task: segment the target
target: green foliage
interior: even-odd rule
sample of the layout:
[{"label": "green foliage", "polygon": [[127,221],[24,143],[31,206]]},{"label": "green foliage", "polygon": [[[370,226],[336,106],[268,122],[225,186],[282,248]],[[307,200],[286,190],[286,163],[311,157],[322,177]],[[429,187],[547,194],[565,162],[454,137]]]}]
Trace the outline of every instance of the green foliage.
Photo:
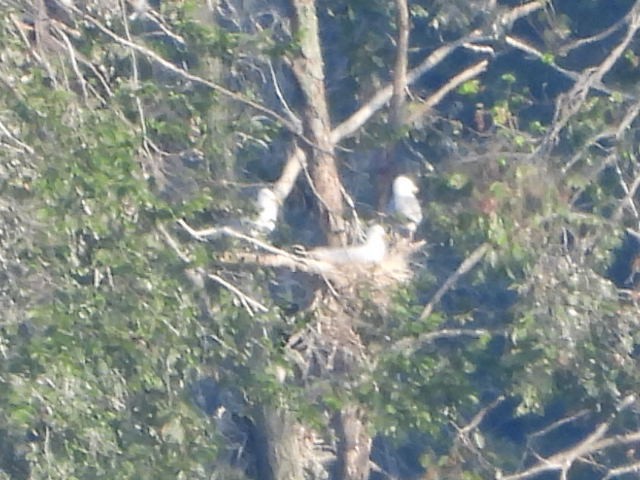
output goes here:
[{"label": "green foliage", "polygon": [[[511,416],[543,415],[550,404],[562,401],[571,412],[587,407],[613,413],[621,399],[638,390],[636,294],[608,279],[612,256],[625,227],[637,227],[634,190],[638,172],[632,122],[619,131],[612,128],[629,118],[629,97],[614,84],[635,84],[637,55],[629,48],[620,66],[595,87],[553,140],[550,106],[563,105],[556,86],[521,65],[492,64],[486,75],[465,82],[425,120],[390,131],[387,113],[378,114],[338,151],[342,172],[356,176],[405,169],[419,170],[425,219],[417,234],[429,242],[409,259],[414,280],[398,286],[382,309],[379,288],[359,289],[346,319],[362,341],[367,366],[339,375],[303,375],[286,342],[316,319],[311,311],[287,316],[271,305],[266,289],[273,279],[266,269],[232,264],[239,242],[225,238],[197,244],[174,225],[184,215],[198,225],[220,224],[252,208],[237,184],[277,179],[288,138],[271,119],[166,67],[122,41],[129,38],[175,65],[281,113],[284,99],[295,113],[300,104],[296,83],[281,72],[299,52],[298,38],[289,38],[288,20],[242,11],[226,24],[196,1],[162,3],[163,20],[173,35],[151,27],[152,19],[131,20],[126,30],[119,11],[105,22],[120,38],[118,42],[78,15],[58,31],[36,32],[32,6],[15,1],[0,20],[2,136],[0,159],[0,303],[4,312],[0,338],[0,478],[246,478],[244,472],[224,460],[230,441],[219,421],[226,412],[196,399],[193,390],[201,379],[213,379],[225,393],[238,396],[237,409],[226,414],[257,422],[264,408],[280,409],[327,438],[332,415],[355,403],[364,413],[371,433],[401,442],[427,438],[421,460],[431,478],[486,478],[486,459],[505,471],[521,467],[523,457],[515,444],[480,426],[471,437],[475,455],[465,457],[453,425],[464,425],[498,393],[517,403]],[[337,123],[390,81],[395,55],[395,13],[392,2],[359,0],[319,5],[331,115]],[[503,34],[479,2],[439,1],[412,4],[411,66],[418,52],[429,52],[473,26],[488,33],[483,42],[498,52]],[[565,61],[567,46],[601,28],[597,2],[580,2],[569,15],[548,10],[529,20],[545,52],[535,65],[551,72]],[[268,313],[252,316],[229,290],[204,280],[200,286],[189,277],[198,268],[231,277],[241,290],[269,306]],[[410,86],[418,102],[459,67],[441,62],[429,77]],[[392,165],[355,164],[370,151],[397,144],[405,158]],[[456,277],[455,270],[483,243],[489,246],[486,255]],[[430,315],[420,318],[424,308],[444,284],[448,287]],[[548,140],[555,155],[537,149]],[[276,94],[269,68],[280,78]],[[278,239],[286,243],[291,232],[283,228]],[[371,187],[353,189],[364,198]],[[59,43],[63,30],[72,44]]]},{"label": "green foliage", "polygon": [[477,95],[480,91],[481,84],[479,80],[469,80],[461,85],[458,89],[458,94],[469,96],[473,95]]}]

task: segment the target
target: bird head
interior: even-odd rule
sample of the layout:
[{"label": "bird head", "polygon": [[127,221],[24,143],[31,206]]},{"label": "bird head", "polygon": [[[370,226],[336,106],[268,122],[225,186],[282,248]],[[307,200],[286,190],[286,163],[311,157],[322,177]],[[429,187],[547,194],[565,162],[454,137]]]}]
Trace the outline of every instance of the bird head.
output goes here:
[{"label": "bird head", "polygon": [[408,176],[401,175],[396,177],[393,183],[393,195],[413,195],[418,193],[419,189],[415,184]]}]

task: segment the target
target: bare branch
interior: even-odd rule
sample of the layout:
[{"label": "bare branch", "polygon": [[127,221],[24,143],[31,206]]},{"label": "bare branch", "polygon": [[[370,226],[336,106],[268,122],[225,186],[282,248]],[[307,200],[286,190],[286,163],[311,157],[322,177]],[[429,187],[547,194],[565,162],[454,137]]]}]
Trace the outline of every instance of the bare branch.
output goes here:
[{"label": "bare branch", "polygon": [[80,71],[78,65],[76,58],[76,53],[67,35],[60,29],[56,28],[56,32],[62,39],[69,53],[70,62],[77,79],[80,84],[82,91],[83,97],[86,103],[88,97],[86,83],[84,77]]},{"label": "bare branch", "polygon": [[162,235],[164,239],[167,244],[176,254],[184,263],[190,263],[191,261],[190,257],[186,253],[182,251],[177,241],[171,236],[163,225],[158,225],[157,228]]},{"label": "bare branch", "polygon": [[441,87],[434,93],[422,102],[415,108],[411,111],[406,123],[413,123],[426,114],[446,96],[450,92],[463,83],[479,75],[487,69],[489,63],[488,60],[483,60],[467,68],[447,81],[446,84]]},{"label": "bare branch", "polygon": [[264,313],[268,312],[270,310],[259,302],[245,294],[236,287],[219,276],[212,273],[208,273],[207,277],[219,284],[233,293],[241,302],[245,307],[250,316],[254,317],[253,308]]},{"label": "bare branch", "polygon": [[488,330],[484,329],[445,329],[436,331],[424,333],[415,338],[410,337],[399,340],[392,345],[389,350],[394,353],[401,353],[405,355],[410,355],[424,345],[431,343],[437,340],[448,338],[467,337],[479,337],[492,333]]},{"label": "bare branch", "polygon": [[620,467],[609,470],[603,480],[608,480],[614,478],[619,477],[623,475],[634,473],[640,473],[640,462],[635,462],[630,464],[624,465]]},{"label": "bare branch", "polygon": [[293,144],[279,179],[274,183],[273,190],[280,202],[282,202],[287,198],[291,191],[300,172],[306,166],[306,153],[298,145]]},{"label": "bare branch", "polygon": [[621,435],[605,436],[617,414],[636,403],[636,396],[630,395],[622,400],[618,406],[616,414],[612,415],[608,421],[599,424],[592,433],[572,447],[546,458],[542,458],[533,466],[521,472],[509,475],[500,475],[501,480],[521,480],[533,477],[545,472],[559,471],[562,478],[566,478],[568,472],[576,461],[584,461],[588,455],[594,454],[609,448],[626,445],[640,441],[640,431]]},{"label": "bare branch", "polygon": [[465,427],[459,428],[456,424],[456,428],[460,436],[468,437],[469,433],[478,428],[480,424],[485,417],[487,413],[494,409],[494,408],[505,400],[505,396],[501,395],[485,407],[480,410]]},{"label": "bare branch", "polygon": [[33,148],[19,140],[19,139],[12,134],[2,121],[0,121],[0,133],[3,134],[20,147],[21,149],[30,154],[33,154],[34,152]]},{"label": "bare branch", "polygon": [[604,30],[592,36],[581,38],[564,45],[558,50],[559,54],[564,56],[574,50],[593,43],[599,42],[616,32],[626,23],[627,19],[623,17],[612,25]]},{"label": "bare branch", "polygon": [[[332,130],[330,139],[333,143],[337,143],[344,138],[353,134],[362,126],[391,99],[393,92],[393,85],[388,85],[377,92],[372,98],[349,117]],[[480,34],[476,31],[465,37],[459,40],[440,47],[433,52],[417,67],[408,72],[407,77],[407,85],[410,85],[418,79],[424,73],[438,64],[459,47],[466,42],[477,40]]]},{"label": "bare branch", "polygon": [[296,128],[300,131],[302,131],[302,122],[295,114],[291,109],[282,92],[279,85],[277,77],[272,64],[271,59],[267,59],[267,62],[276,95],[280,102],[292,125],[296,125]]},{"label": "bare branch", "polygon": [[452,421],[454,428],[458,431],[455,443],[450,452],[455,452],[458,447],[462,446],[470,451],[486,469],[491,471],[495,469],[484,457],[479,449],[471,438],[471,433],[478,429],[479,425],[484,419],[488,413],[494,409],[505,400],[505,396],[500,395],[492,402],[480,410],[472,419],[468,424],[461,428]]},{"label": "bare branch", "polygon": [[[254,309],[264,313],[270,311],[267,307],[244,293],[238,288],[218,275],[213,273],[207,273],[206,276],[228,290],[235,295],[245,308],[251,317],[255,316]],[[177,241],[169,234],[164,226],[158,225],[157,229],[162,235],[166,243],[184,263],[190,263],[191,259],[180,247]],[[189,276],[195,284],[200,283],[193,273]],[[204,271],[200,271],[199,274],[204,274]]]},{"label": "bare branch", "polygon": [[169,62],[153,51],[143,46],[128,40],[118,35],[108,28],[95,18],[76,9],[77,12],[83,14],[85,19],[116,42],[124,46],[132,49],[142,54],[167,69],[183,78],[208,87],[221,94],[248,106],[271,117],[297,136],[301,134],[297,127],[280,115],[272,110],[258,103],[215,83],[193,74]]},{"label": "bare branch", "polygon": [[484,256],[490,249],[490,243],[484,243],[478,247],[464,260],[458,268],[445,282],[435,294],[423,310],[419,318],[422,320],[429,316],[435,306],[450,289],[455,285],[459,278],[469,272]]},{"label": "bare branch", "polygon": [[640,0],[637,0],[627,16],[628,27],[625,36],[604,60],[596,67],[588,69],[582,74],[568,93],[559,96],[556,105],[556,110],[552,126],[538,149],[536,153],[547,150],[555,144],[560,133],[574,116],[580,111],[586,100],[589,92],[596,85],[601,84],[604,76],[611,70],[633,39],[640,26]]},{"label": "bare branch", "polygon": [[[390,100],[393,94],[393,85],[388,85],[377,92],[372,98],[349,117],[333,129],[331,133],[331,142],[336,143],[353,134]],[[425,73],[441,62],[458,48],[466,44],[489,39],[491,38],[482,34],[481,30],[474,30],[467,35],[455,41],[442,46],[432,52],[417,66],[407,73],[407,85],[411,85]],[[543,8],[547,4],[546,0],[536,0],[506,11],[496,19],[496,27],[504,28],[511,25],[516,20]]]},{"label": "bare branch", "polygon": [[549,1],[545,0],[534,0],[528,3],[514,7],[513,9],[509,10],[503,15],[500,16],[496,23],[504,27],[510,27],[517,20],[545,7]]},{"label": "bare branch", "polygon": [[260,248],[270,253],[287,257],[291,257],[293,259],[297,259],[298,257],[278,248],[274,247],[269,244],[258,239],[244,234],[229,227],[213,227],[201,230],[196,230],[191,227],[182,219],[181,219],[176,222],[182,227],[194,238],[201,241],[210,238],[217,238],[225,235],[243,240]]}]

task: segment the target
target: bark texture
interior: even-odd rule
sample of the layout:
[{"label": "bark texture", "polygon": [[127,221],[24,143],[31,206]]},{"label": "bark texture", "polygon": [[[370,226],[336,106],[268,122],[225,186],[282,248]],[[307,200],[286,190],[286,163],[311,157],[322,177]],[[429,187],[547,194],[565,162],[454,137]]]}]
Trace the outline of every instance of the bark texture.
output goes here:
[{"label": "bark texture", "polygon": [[342,194],[342,187],[334,153],[334,145],[331,139],[331,123],[327,105],[324,81],[324,64],[321,50],[317,15],[314,0],[292,0],[294,12],[293,19],[294,34],[298,41],[300,53],[292,62],[292,67],[304,97],[303,115],[304,135],[314,145],[309,147],[309,167],[323,228],[329,245],[344,244],[345,238],[344,204]]}]

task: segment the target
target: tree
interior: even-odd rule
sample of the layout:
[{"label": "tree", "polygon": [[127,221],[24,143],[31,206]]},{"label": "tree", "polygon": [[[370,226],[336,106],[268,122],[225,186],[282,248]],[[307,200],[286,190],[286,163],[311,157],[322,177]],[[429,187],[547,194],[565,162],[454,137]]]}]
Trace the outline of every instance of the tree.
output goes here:
[{"label": "tree", "polygon": [[[87,2],[3,0],[0,22],[3,48],[0,129],[3,148],[1,246],[3,327],[0,333],[2,472],[13,478],[370,478],[530,478],[548,473],[565,478],[612,478],[636,471],[637,304],[634,290],[639,176],[634,144],[638,101],[634,92],[639,2],[447,1],[134,2],[95,0]],[[404,172],[419,180],[426,218],[413,240],[392,236],[383,262],[332,263],[312,248],[361,244],[362,219],[394,226],[383,214],[393,177]],[[262,237],[253,204],[256,184],[272,193],[281,212],[275,232]]]}]

